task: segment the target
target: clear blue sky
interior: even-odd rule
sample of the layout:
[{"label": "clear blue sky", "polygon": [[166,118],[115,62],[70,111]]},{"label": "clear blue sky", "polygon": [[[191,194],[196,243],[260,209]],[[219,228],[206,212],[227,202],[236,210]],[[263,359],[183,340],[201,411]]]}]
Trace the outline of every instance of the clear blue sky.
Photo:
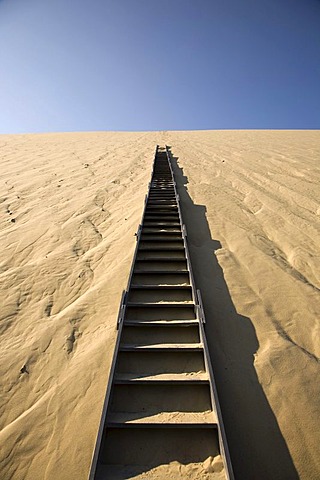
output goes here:
[{"label": "clear blue sky", "polygon": [[0,0],[0,133],[99,130],[243,129],[252,128],[320,128],[320,0],[42,0]]}]

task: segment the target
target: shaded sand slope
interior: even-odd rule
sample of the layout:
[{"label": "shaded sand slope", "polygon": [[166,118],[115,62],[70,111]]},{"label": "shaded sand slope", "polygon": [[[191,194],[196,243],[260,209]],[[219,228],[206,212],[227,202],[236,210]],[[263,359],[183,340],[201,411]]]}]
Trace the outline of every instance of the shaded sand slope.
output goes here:
[{"label": "shaded sand slope", "polygon": [[[202,291],[207,317],[207,333],[237,479],[315,479],[320,477],[319,452],[319,321],[319,230],[320,132],[209,131],[202,132],[93,133],[0,136],[1,156],[0,278],[1,298],[0,326],[1,344],[0,362],[1,390],[0,414],[1,474],[3,479],[86,479],[99,420],[116,334],[114,329],[121,292],[125,287],[135,245],[134,235],[141,216],[156,143],[171,145],[197,283]],[[207,478],[200,468],[195,470],[194,478]],[[182,478],[192,478],[192,472],[182,469]],[[168,476],[169,469],[162,467],[158,475]],[[174,465],[175,479],[181,470]],[[161,478],[151,472],[149,478]]]}]

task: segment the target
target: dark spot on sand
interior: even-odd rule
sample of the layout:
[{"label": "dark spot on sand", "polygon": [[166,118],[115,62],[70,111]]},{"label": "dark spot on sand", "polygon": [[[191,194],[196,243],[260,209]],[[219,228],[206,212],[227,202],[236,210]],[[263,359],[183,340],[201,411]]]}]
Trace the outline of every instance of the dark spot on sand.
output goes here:
[{"label": "dark spot on sand", "polygon": [[45,312],[46,316],[48,316],[48,318],[51,314],[52,309],[53,305],[53,303],[51,300],[49,303],[48,301],[47,307],[46,305]]},{"label": "dark spot on sand", "polygon": [[27,367],[25,363],[21,369],[20,368],[20,372],[21,374],[25,373],[29,374],[29,370],[28,372]]}]

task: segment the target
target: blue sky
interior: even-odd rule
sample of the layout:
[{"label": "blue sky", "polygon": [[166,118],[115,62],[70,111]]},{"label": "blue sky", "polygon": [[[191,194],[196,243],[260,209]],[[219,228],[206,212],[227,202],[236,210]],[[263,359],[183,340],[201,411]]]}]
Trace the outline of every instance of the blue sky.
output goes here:
[{"label": "blue sky", "polygon": [[320,128],[320,0],[59,0],[0,0],[0,133],[46,132],[54,131],[215,129],[282,128]]}]

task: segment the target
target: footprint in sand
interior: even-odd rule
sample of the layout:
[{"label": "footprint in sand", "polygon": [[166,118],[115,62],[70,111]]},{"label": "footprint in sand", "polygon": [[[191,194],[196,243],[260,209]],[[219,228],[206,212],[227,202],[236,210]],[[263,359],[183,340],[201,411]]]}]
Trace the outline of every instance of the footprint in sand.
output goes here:
[{"label": "footprint in sand", "polygon": [[75,344],[78,338],[82,335],[75,326],[66,340],[65,347],[66,350],[68,355],[70,355],[73,351],[75,347]]},{"label": "footprint in sand", "polygon": [[20,372],[21,374],[25,373],[29,374],[29,372],[27,368],[27,366],[25,363],[21,369],[20,368]]},{"label": "footprint in sand", "polygon": [[53,301],[49,301],[45,309],[45,313],[47,317],[50,317],[51,315],[51,313],[53,305]]}]

